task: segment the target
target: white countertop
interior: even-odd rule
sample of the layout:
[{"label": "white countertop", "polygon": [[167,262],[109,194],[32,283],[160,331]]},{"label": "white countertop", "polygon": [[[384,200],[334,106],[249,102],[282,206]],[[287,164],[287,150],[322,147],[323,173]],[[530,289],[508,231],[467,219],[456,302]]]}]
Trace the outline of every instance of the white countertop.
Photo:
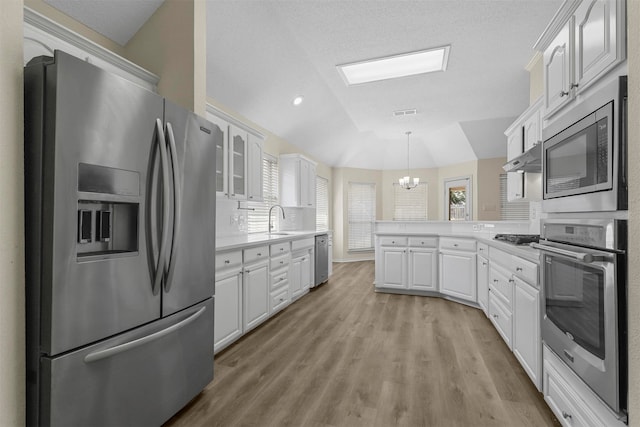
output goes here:
[{"label": "white countertop", "polygon": [[262,245],[282,242],[291,240],[295,240],[307,237],[314,237],[317,235],[328,234],[332,232],[328,231],[302,230],[304,231],[287,231],[272,233],[254,233],[216,238],[216,252],[231,250],[236,249],[253,247]]}]

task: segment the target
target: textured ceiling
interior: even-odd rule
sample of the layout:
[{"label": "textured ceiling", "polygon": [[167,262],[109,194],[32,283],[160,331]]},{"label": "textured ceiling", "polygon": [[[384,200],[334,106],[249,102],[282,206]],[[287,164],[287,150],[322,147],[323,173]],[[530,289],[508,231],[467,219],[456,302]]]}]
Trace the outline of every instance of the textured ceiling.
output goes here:
[{"label": "textured ceiling", "polygon": [[[407,150],[405,131],[412,131],[410,147],[411,167],[435,167],[471,160],[506,156],[505,128],[529,105],[528,73],[524,68],[533,55],[532,46],[560,6],[562,0],[332,0],[207,0],[207,95],[329,165],[379,169],[402,169],[406,167]],[[160,4],[161,0],[44,0],[120,44],[125,44]],[[451,45],[447,71],[346,87],[335,66],[340,64],[442,46]],[[416,108],[416,116],[394,117],[392,111]],[[297,95],[304,95],[303,105],[295,108],[290,101]]]},{"label": "textured ceiling", "polygon": [[[398,169],[406,167],[406,130],[412,131],[410,149],[412,167],[435,167],[465,161],[506,155],[505,129],[529,105],[529,76],[524,68],[534,53],[531,47],[560,6],[561,1],[276,1],[207,1],[208,40],[207,77],[208,95],[330,165],[380,169]],[[346,87],[335,66],[339,64],[435,47],[448,44],[452,46],[447,71]],[[418,109],[416,116],[392,117],[394,109]],[[305,95],[304,104],[294,108],[290,102],[296,94]]]},{"label": "textured ceiling", "polygon": [[123,47],[165,0],[43,0],[47,3],[117,43]]}]

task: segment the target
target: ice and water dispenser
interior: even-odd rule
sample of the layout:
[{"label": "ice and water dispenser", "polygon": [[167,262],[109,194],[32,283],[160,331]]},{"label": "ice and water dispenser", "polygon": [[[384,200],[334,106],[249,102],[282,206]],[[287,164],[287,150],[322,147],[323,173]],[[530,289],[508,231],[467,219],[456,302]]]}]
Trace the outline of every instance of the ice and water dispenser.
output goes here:
[{"label": "ice and water dispenser", "polygon": [[138,252],[138,242],[140,182],[140,176],[138,172],[95,165],[80,163],[78,170],[78,190],[81,194],[78,201],[77,222],[77,253],[78,259],[93,259],[97,256],[101,258],[129,253]]}]

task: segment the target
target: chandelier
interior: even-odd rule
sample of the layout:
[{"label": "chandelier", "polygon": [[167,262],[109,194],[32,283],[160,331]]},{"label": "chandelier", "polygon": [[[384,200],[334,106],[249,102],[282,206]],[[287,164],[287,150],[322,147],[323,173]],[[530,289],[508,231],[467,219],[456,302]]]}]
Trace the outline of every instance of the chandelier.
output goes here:
[{"label": "chandelier", "polygon": [[407,176],[399,179],[399,185],[403,188],[409,190],[418,186],[419,182],[419,178],[415,177],[416,178],[411,179],[409,175],[409,137],[412,132],[410,131],[406,131],[407,139]]}]

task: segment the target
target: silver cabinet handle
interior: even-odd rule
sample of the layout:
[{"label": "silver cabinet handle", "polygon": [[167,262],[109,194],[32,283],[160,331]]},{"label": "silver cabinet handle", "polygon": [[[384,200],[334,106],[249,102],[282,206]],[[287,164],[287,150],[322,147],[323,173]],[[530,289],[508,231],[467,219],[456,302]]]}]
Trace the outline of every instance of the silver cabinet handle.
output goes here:
[{"label": "silver cabinet handle", "polygon": [[521,272],[524,270],[520,267],[516,267],[516,272]]},{"label": "silver cabinet handle", "polygon": [[283,250],[284,252],[284,248],[280,248],[281,253]]},{"label": "silver cabinet handle", "polygon": [[580,87],[579,86],[579,84],[577,83],[572,83],[570,86],[571,89],[576,88]]},{"label": "silver cabinet handle", "polygon": [[498,283],[500,281],[497,279],[493,279],[494,284],[495,283]]},{"label": "silver cabinet handle", "polygon": [[280,264],[283,265],[284,263],[284,261],[280,261]]},{"label": "silver cabinet handle", "polygon": [[482,264],[483,266],[487,266],[487,263],[483,261]]},{"label": "silver cabinet handle", "polygon": [[560,93],[560,97],[568,96],[569,94],[569,92],[561,91]]},{"label": "silver cabinet handle", "polygon": [[249,196],[250,199],[253,199],[253,196]]},{"label": "silver cabinet handle", "polygon": [[508,282],[510,283],[514,283],[514,279],[509,279]]},{"label": "silver cabinet handle", "polygon": [[572,415],[564,411],[562,411],[562,415],[564,419],[572,419]]},{"label": "silver cabinet handle", "polygon": [[262,256],[262,253],[257,253],[257,256]]},{"label": "silver cabinet handle", "polygon": [[499,317],[499,315],[495,314],[494,314],[491,316],[495,319],[498,319]]},{"label": "silver cabinet handle", "polygon": [[230,264],[230,260],[225,260],[224,263],[226,264]]},{"label": "silver cabinet handle", "polygon": [[84,363],[90,363],[122,353],[163,337],[173,332],[186,326],[194,321],[203,314],[206,309],[206,306],[201,308],[196,312],[187,318],[177,323],[162,330],[138,339],[122,344],[102,350],[90,353],[84,359]]},{"label": "silver cabinet handle", "polygon": [[456,243],[453,244],[454,247],[458,247],[459,245]]}]

